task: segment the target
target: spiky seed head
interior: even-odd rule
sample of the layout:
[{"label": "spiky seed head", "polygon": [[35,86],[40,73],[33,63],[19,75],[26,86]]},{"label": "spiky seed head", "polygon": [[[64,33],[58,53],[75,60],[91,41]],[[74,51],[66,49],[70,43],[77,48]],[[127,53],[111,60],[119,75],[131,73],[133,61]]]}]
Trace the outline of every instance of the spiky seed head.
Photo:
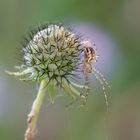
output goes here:
[{"label": "spiky seed head", "polygon": [[72,32],[65,27],[61,25],[53,24],[49,24],[51,25],[46,25],[45,28],[38,28],[38,32],[32,36],[32,38],[24,48],[22,49],[24,64],[22,64],[19,70],[22,75],[24,80],[39,81],[45,78],[46,79],[52,79],[59,80],[68,76],[71,75],[77,66],[81,52],[80,43],[77,36]]}]

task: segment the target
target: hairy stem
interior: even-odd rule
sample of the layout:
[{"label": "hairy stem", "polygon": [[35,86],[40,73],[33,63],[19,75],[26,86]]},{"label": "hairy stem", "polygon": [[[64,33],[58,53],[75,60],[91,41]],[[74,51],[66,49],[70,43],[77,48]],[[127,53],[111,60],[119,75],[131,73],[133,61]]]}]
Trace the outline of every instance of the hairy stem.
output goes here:
[{"label": "hairy stem", "polygon": [[25,139],[23,140],[32,140],[36,132],[36,125],[38,118],[40,109],[42,104],[46,89],[47,83],[47,81],[46,80],[42,80],[40,84],[40,85],[37,96],[33,103],[31,110],[30,114],[29,112],[27,123],[28,121],[28,127],[25,134]]}]

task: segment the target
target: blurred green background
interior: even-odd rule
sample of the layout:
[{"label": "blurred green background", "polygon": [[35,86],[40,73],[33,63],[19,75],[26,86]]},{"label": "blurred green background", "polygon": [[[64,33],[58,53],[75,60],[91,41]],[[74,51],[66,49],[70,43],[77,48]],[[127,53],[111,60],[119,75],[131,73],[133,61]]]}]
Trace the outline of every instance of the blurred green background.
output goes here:
[{"label": "blurred green background", "polygon": [[[18,140],[22,139],[26,128],[26,117],[30,109],[37,90],[35,84],[20,82],[15,78],[8,75],[3,71],[8,70],[13,70],[14,65],[18,64],[17,48],[21,48],[21,41],[24,35],[26,34],[30,27],[49,21],[77,21],[80,23],[84,22],[92,24],[104,29],[106,33],[110,36],[110,40],[113,38],[117,52],[113,51],[110,67],[117,67],[109,69],[106,73],[103,68],[101,70],[106,76],[112,88],[108,95],[110,104],[109,125],[110,129],[109,132],[112,137],[112,140],[140,140],[140,58],[140,7],[139,9],[140,1],[138,0],[93,0],[25,0],[0,0],[0,140]],[[76,108],[66,109],[64,105],[65,96],[57,99],[54,105],[50,105],[46,96],[41,110],[41,114],[38,123],[38,129],[39,133],[36,135],[35,140],[105,140],[106,131],[104,127],[105,106],[103,94],[99,84],[95,83],[97,88],[93,88],[87,104],[84,108],[78,109]],[[106,64],[103,58],[99,60]]]}]

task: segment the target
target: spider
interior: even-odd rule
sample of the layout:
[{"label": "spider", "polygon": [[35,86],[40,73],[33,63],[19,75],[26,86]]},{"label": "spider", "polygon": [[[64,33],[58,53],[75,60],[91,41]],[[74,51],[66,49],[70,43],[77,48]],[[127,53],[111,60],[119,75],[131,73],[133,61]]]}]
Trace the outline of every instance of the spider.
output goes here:
[{"label": "spider", "polygon": [[106,93],[106,89],[105,85],[106,86],[110,89],[111,88],[107,81],[104,77],[103,74],[93,67],[92,63],[95,62],[97,62],[98,55],[96,55],[95,51],[92,46],[95,46],[95,43],[91,43],[91,41],[87,40],[88,41],[83,41],[82,44],[84,48],[84,52],[83,67],[83,73],[85,78],[83,79],[85,79],[84,88],[82,91],[80,95],[83,100],[82,106],[86,104],[88,95],[90,91],[90,82],[88,76],[91,72],[99,82],[102,87],[102,88],[104,95],[107,111],[108,113],[108,98]]}]

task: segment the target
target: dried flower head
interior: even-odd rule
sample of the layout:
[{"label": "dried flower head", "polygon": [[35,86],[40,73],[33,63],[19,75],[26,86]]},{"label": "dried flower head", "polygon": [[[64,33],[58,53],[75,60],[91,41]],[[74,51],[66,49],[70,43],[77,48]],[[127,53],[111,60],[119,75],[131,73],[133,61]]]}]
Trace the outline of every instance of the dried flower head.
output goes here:
[{"label": "dried flower head", "polygon": [[47,25],[46,28],[39,29],[39,31],[34,35],[25,48],[22,49],[23,55],[24,64],[23,65],[19,67],[19,75],[24,76],[23,80],[40,81],[45,78],[49,80],[53,79],[60,82],[61,79],[67,77],[67,75],[71,75],[72,71],[74,71],[78,63],[79,56],[81,52],[80,46],[80,42],[79,42],[77,37],[63,26],[52,24],[51,25]]}]

